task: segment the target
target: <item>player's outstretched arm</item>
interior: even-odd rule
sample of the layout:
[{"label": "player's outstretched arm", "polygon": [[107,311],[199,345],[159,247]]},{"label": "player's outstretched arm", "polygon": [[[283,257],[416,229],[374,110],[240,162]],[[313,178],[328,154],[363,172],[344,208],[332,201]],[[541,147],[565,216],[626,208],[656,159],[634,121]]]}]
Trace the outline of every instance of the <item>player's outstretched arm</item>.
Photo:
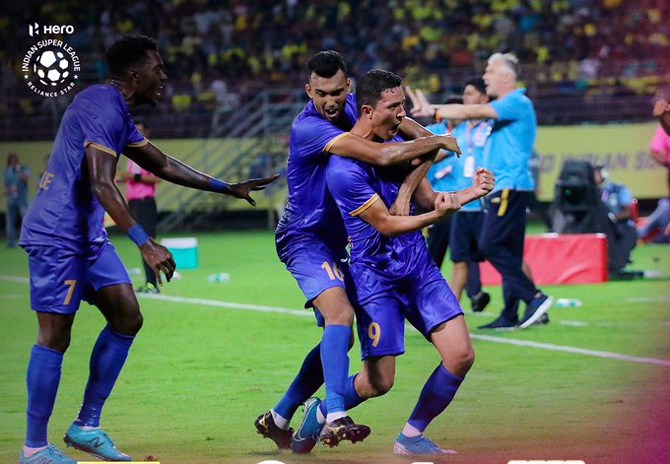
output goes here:
[{"label": "player's outstretched arm", "polygon": [[159,177],[176,184],[196,189],[230,195],[245,200],[255,207],[256,203],[251,196],[249,192],[263,190],[265,186],[278,178],[278,174],[267,177],[247,180],[236,183],[228,183],[201,172],[161,151],[161,150],[150,142],[140,147],[134,147],[126,146],[124,154],[145,169]]},{"label": "player's outstretched arm", "polygon": [[171,253],[163,246],[154,242],[132,217],[125,202],[114,181],[116,166],[116,157],[90,146],[85,148],[89,176],[92,192],[103,207],[117,224],[140,249],[143,259],[150,265],[157,277],[159,285],[163,284],[160,272],[164,274],[168,282],[171,280],[176,266]]},{"label": "player's outstretched arm", "polygon": [[430,212],[415,216],[394,216],[390,214],[383,201],[379,200],[375,201],[370,207],[360,214],[360,218],[371,225],[384,236],[393,237],[405,233],[421,229],[436,222],[459,209],[461,205],[457,200],[456,196],[452,194],[437,195],[441,201],[436,200],[435,205],[436,209]]},{"label": "player's outstretched arm", "polygon": [[371,141],[352,133],[349,133],[337,139],[329,148],[328,152],[344,157],[356,159],[377,166],[387,166],[399,164],[418,158],[435,150],[444,149],[461,153],[454,136],[446,135],[433,135],[406,142],[379,143]]}]

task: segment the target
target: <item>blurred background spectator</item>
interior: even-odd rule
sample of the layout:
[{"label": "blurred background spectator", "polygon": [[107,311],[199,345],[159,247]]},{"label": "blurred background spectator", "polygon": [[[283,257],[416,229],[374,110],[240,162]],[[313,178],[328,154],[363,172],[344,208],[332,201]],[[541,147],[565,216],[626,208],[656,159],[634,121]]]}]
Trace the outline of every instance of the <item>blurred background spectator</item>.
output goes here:
[{"label": "blurred background spectator", "polygon": [[559,124],[595,121],[648,119],[649,102],[669,85],[667,48],[670,43],[670,2],[662,0],[627,2],[620,0],[480,0],[462,1],[374,0],[285,0],[281,1],[153,0],[145,2],[121,0],[84,3],[74,2],[9,2],[0,14],[0,36],[4,43],[24,44],[0,50],[3,66],[0,72],[2,140],[39,138],[51,139],[60,112],[75,92],[56,100],[37,97],[23,84],[19,71],[23,55],[35,39],[28,36],[28,24],[73,24],[76,34],[64,38],[81,55],[82,71],[78,88],[101,79],[105,72],[102,52],[117,36],[132,31],[157,37],[165,59],[170,80],[160,117],[179,122],[178,126],[155,121],[155,137],[176,137],[204,135],[239,102],[246,102],[264,88],[301,87],[305,79],[302,63],[316,50],[334,48],[346,54],[353,77],[375,67],[390,69],[432,93],[432,101],[441,101],[471,74],[483,72],[484,58],[497,51],[513,51],[525,65],[525,84],[535,101],[541,124]]}]

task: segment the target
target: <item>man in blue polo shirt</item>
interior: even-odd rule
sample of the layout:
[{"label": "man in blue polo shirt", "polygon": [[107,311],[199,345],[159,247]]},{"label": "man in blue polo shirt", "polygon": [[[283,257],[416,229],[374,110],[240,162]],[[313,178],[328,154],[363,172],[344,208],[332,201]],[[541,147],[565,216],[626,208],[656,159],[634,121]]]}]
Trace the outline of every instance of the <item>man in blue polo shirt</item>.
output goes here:
[{"label": "man in blue polo shirt", "polygon": [[[496,180],[495,190],[487,197],[488,211],[485,216],[480,243],[480,248],[484,256],[502,274],[504,307],[499,318],[479,328],[526,328],[540,320],[553,303],[553,298],[542,293],[524,273],[522,268],[526,221],[526,208],[534,187],[534,181],[529,168],[529,162],[535,139],[537,123],[533,104],[525,94],[525,88],[517,88],[517,78],[519,74],[518,59],[512,54],[495,53],[489,58],[484,78],[489,96],[498,98],[493,102],[475,105],[430,105],[427,101],[412,111],[413,115],[425,116],[439,114],[441,118],[458,119],[490,119],[494,121],[488,145],[485,150],[483,164],[494,173]],[[520,321],[517,312],[519,299],[527,302],[527,308],[523,317]]]}]

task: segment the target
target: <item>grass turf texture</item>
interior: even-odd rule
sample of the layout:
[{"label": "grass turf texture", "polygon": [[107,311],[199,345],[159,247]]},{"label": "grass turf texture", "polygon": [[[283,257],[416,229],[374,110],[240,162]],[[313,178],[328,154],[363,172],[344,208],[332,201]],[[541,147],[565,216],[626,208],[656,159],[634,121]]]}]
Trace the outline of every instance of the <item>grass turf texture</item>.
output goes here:
[{"label": "grass turf texture", "polygon": [[[371,426],[373,433],[362,445],[345,443],[334,449],[318,446],[309,457],[276,452],[273,443],[258,436],[253,427],[254,418],[274,405],[295,374],[305,353],[316,344],[320,336],[312,317],[140,298],[145,322],[104,412],[101,423],[120,448],[139,460],[150,455],[164,463],[208,463],[253,464],[271,458],[287,463],[408,463],[416,461],[467,463],[504,463],[512,459],[581,459],[588,463],[670,462],[668,430],[670,366],[626,361],[473,339],[478,358],[452,405],[426,431],[436,443],[458,450],[459,454],[440,459],[394,457],[392,451],[393,441],[413,407],[424,381],[438,363],[437,353],[415,330],[406,332],[406,354],[398,359],[396,386],[386,396],[369,401],[350,413],[357,421]],[[573,347],[669,360],[670,298],[670,257],[666,246],[646,245],[634,250],[635,268],[661,270],[664,278],[578,286],[543,287],[544,291],[556,297],[581,298],[584,307],[550,309],[551,324],[522,331],[502,332],[481,331],[474,328],[494,318],[502,304],[499,287],[490,289],[493,300],[485,313],[465,315],[473,334]],[[181,271],[183,277],[162,288],[163,295],[295,309],[301,309],[303,300],[296,284],[276,257],[271,232],[240,232],[199,235],[199,269]],[[25,428],[25,368],[36,331],[35,315],[29,309],[28,284],[0,281],[0,464],[16,462]],[[74,326],[72,343],[64,361],[60,389],[49,429],[49,440],[61,447],[63,433],[78,411],[88,373],[88,357],[104,321],[95,309],[83,303]],[[0,274],[27,278],[27,256],[21,249],[0,249]],[[115,235],[112,239],[128,268],[140,266],[139,253],[127,238]],[[216,272],[229,272],[230,282],[210,283],[206,276]],[[351,352],[352,372],[358,369],[358,344]],[[67,450],[76,459],[89,460],[86,454]],[[291,425],[297,426],[302,415],[298,411]]]}]

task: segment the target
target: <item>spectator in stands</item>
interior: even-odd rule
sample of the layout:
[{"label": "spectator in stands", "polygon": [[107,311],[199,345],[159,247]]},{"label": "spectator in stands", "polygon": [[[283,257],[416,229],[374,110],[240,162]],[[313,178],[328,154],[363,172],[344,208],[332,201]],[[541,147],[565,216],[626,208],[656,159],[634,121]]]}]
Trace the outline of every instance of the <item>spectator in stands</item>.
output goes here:
[{"label": "spectator in stands", "polygon": [[597,165],[594,170],[595,182],[600,190],[601,200],[607,209],[609,218],[612,224],[613,234],[613,241],[609,243],[614,249],[609,251],[609,270],[611,275],[616,276],[625,273],[624,268],[630,261],[630,255],[637,243],[637,235],[632,218],[632,205],[633,197],[631,192],[625,185],[608,181],[608,173],[603,165]]},{"label": "spectator in stands", "polygon": [[6,198],[6,245],[9,249],[15,247],[17,243],[16,238],[17,222],[22,221],[28,207],[28,181],[31,175],[29,168],[25,165],[21,164],[16,153],[10,153],[7,160],[7,166],[4,175],[4,191]]}]

